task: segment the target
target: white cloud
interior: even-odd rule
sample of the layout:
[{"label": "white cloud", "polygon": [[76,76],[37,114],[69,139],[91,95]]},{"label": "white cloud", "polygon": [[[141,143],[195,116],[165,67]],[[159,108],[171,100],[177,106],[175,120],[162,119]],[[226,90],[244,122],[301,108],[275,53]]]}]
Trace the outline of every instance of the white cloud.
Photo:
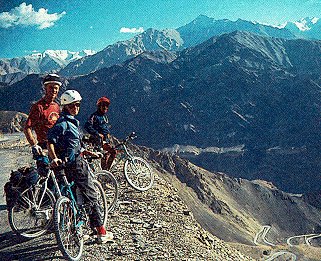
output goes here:
[{"label": "white cloud", "polygon": [[16,7],[12,9],[8,12],[4,12],[0,13],[0,28],[8,28],[16,26],[37,26],[41,30],[53,26],[55,22],[61,18],[67,12],[48,14],[48,9],[41,8],[36,12],[30,3],[30,6],[25,3],[21,3],[20,6]]},{"label": "white cloud", "polygon": [[135,28],[129,28],[123,27],[120,29],[120,33],[140,33],[144,32],[144,31],[143,27]]}]

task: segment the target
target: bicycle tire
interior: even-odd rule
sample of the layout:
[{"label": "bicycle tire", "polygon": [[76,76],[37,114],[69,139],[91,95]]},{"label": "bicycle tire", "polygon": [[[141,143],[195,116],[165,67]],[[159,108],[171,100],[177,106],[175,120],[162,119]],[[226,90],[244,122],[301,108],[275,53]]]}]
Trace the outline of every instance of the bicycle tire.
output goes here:
[{"label": "bicycle tire", "polygon": [[128,159],[127,159],[124,166],[124,172],[126,179],[131,186],[137,190],[141,191],[145,191],[151,188],[154,182],[154,175],[149,165],[143,158],[137,157],[133,157]]},{"label": "bicycle tire", "polygon": [[99,204],[103,211],[103,224],[105,227],[107,223],[108,213],[108,206],[106,197],[105,192],[100,182],[96,180],[93,181],[93,182],[96,188],[97,196],[97,200]]},{"label": "bicycle tire", "polygon": [[97,179],[100,183],[105,193],[106,200],[107,204],[107,212],[110,213],[115,210],[118,201],[119,195],[119,188],[117,180],[111,172],[104,170],[101,171],[97,172],[96,171],[95,175]]},{"label": "bicycle tire", "polygon": [[82,232],[82,227],[77,227],[76,222],[77,222],[71,200],[68,197],[62,196],[58,198],[58,199],[55,205],[54,214],[54,219],[55,233],[59,249],[60,249],[63,254],[63,256],[69,260],[76,261],[80,259],[82,255],[84,244]]},{"label": "bicycle tire", "polygon": [[[8,218],[9,224],[12,230],[18,235],[25,238],[34,238],[42,235],[47,232],[48,228],[52,225],[52,220],[54,209],[55,202],[55,198],[52,192],[48,188],[44,193],[40,189],[35,196],[35,188],[31,187],[23,191],[19,196],[15,204],[8,212]],[[40,206],[38,204],[43,194],[43,197]]]}]

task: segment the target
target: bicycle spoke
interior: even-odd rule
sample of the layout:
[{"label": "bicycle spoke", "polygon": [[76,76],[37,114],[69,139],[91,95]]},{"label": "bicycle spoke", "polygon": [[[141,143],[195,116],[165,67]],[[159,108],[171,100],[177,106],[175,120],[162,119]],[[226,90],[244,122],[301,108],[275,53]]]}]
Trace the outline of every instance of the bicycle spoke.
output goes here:
[{"label": "bicycle spoke", "polygon": [[[21,193],[16,203],[8,213],[9,223],[13,231],[20,235],[24,237],[30,238],[39,236],[45,233],[48,228],[51,224],[52,212],[53,214],[54,197],[49,190],[42,191],[41,193],[37,193],[39,197],[35,197],[35,192],[34,194],[33,187]],[[43,199],[41,203],[41,198]]]},{"label": "bicycle spoke", "polygon": [[152,172],[147,162],[141,158],[137,157],[134,157],[126,161],[124,169],[125,175],[125,176],[130,185],[134,187],[136,189],[142,191],[149,189],[152,185],[154,180],[154,177]]},{"label": "bicycle spoke", "polygon": [[57,241],[60,248],[65,257],[72,260],[78,260],[81,256],[83,249],[83,242],[82,238],[81,227],[78,227],[76,223],[76,215],[74,212],[74,207],[69,198],[65,197],[60,197],[56,203],[54,221],[56,232]]}]

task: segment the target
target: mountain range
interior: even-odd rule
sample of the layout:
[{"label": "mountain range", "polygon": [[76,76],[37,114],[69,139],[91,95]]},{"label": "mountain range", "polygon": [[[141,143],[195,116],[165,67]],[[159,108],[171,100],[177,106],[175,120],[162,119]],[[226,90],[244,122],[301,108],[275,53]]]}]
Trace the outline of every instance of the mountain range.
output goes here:
[{"label": "mountain range", "polygon": [[[111,98],[110,117],[113,133],[123,136],[134,130],[140,135],[143,144],[159,149],[177,144],[192,145],[203,148],[215,146],[222,148],[240,146],[245,148],[238,153],[226,154],[204,153],[190,160],[214,171],[223,171],[229,174],[250,179],[262,179],[274,182],[280,188],[286,191],[299,193],[315,191],[320,188],[319,170],[320,164],[320,96],[321,42],[317,41],[265,37],[246,32],[232,32],[208,40],[196,46],[175,53],[164,50],[151,52],[145,52],[123,63],[99,70],[90,74],[70,79],[68,88],[79,90],[84,99],[79,117],[83,122],[95,108],[95,100],[102,95],[107,95]],[[31,102],[41,96],[39,75],[31,75],[18,83],[1,89],[0,109],[28,112]]]},{"label": "mountain range", "polygon": [[[110,45],[95,54],[91,51],[90,53],[80,54],[77,52],[61,51],[47,51],[43,54],[37,54],[21,58],[7,59],[0,59],[0,82],[9,84],[20,80],[28,74],[33,73],[41,73],[60,70],[60,74],[66,76],[84,75],[116,64],[119,64],[146,51],[155,51],[160,50],[177,51],[194,46],[203,42],[214,36],[235,31],[248,31],[259,35],[266,36],[289,39],[299,38],[316,39],[320,39],[321,23],[317,18],[305,18],[295,22],[289,22],[281,26],[277,27],[239,19],[235,21],[231,21],[227,19],[217,20],[208,17],[204,15],[200,15],[190,23],[176,29],[169,29],[159,30],[151,28],[140,34],[128,40],[118,42]],[[55,52],[60,54],[52,54]],[[60,56],[64,52],[63,57]]]},{"label": "mountain range", "polygon": [[69,63],[88,55],[92,55],[96,52],[90,50],[86,50],[79,52],[73,52],[65,50],[48,50],[42,53],[35,53],[23,57],[13,58],[4,58],[0,59],[0,82],[4,83],[11,84],[18,81],[22,79],[27,75],[35,73],[39,74],[51,72],[56,72],[65,67]]}]

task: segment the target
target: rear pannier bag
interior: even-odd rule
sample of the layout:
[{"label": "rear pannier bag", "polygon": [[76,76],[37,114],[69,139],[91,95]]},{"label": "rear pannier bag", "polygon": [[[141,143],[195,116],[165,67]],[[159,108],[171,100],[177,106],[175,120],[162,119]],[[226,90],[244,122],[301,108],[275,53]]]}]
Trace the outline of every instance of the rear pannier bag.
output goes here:
[{"label": "rear pannier bag", "polygon": [[8,210],[14,206],[18,197],[23,191],[36,183],[39,177],[37,170],[33,167],[25,167],[21,168],[16,171],[12,171],[10,177],[9,181],[4,185],[4,190],[6,199],[7,209]]}]

